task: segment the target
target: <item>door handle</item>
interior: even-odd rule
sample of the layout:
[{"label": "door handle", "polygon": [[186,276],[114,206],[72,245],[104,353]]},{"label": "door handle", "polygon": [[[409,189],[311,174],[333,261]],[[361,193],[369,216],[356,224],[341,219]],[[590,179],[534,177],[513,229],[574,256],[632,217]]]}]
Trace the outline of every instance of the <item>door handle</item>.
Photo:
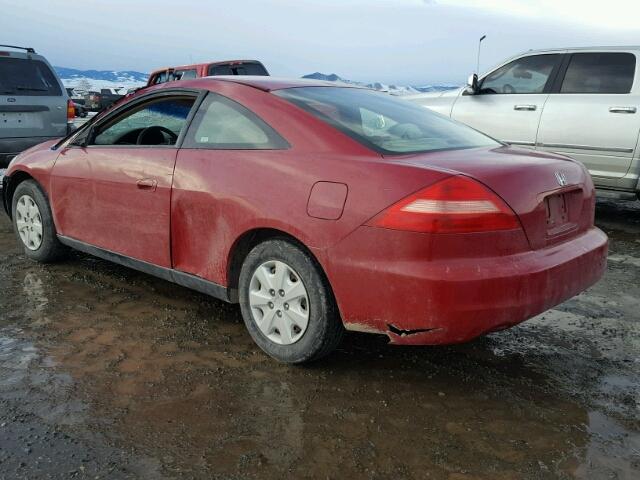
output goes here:
[{"label": "door handle", "polygon": [[514,105],[514,110],[519,111],[535,111],[537,108],[537,106],[535,105]]},{"label": "door handle", "polygon": [[614,113],[620,113],[633,114],[637,111],[636,107],[615,107],[615,106],[609,108],[609,112]]},{"label": "door handle", "polygon": [[137,187],[138,189],[155,191],[157,186],[157,181],[152,179],[141,179],[137,181]]}]

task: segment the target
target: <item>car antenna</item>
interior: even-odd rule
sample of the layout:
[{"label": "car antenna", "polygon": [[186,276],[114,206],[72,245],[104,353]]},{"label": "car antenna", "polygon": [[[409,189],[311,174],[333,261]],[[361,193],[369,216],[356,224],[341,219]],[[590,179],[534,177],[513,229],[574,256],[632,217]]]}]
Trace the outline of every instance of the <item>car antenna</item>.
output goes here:
[{"label": "car antenna", "polygon": [[477,65],[476,72],[478,76],[479,74],[480,57],[481,47],[482,41],[488,36],[485,34],[479,40],[478,44],[477,61]]}]

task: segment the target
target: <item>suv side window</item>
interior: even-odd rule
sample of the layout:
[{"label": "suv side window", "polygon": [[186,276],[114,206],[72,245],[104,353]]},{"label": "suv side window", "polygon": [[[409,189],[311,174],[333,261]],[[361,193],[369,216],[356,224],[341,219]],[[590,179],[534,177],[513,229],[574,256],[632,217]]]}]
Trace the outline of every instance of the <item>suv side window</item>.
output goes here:
[{"label": "suv side window", "polygon": [[139,105],[100,126],[91,144],[96,145],[175,145],[180,134],[186,123],[187,118],[196,98],[184,97],[157,98]]},{"label": "suv side window", "polygon": [[572,55],[559,93],[618,94],[625,94],[630,92],[632,87],[635,73],[636,59],[632,53],[616,52],[609,53],[576,53]]},{"label": "suv side window", "polygon": [[560,59],[560,55],[556,54],[545,54],[543,55],[533,55],[517,59],[499,68],[485,77],[482,82],[480,88],[480,94],[527,94],[544,93],[546,87],[550,82],[551,77],[559,65]]},{"label": "suv side window", "polygon": [[251,111],[236,102],[217,94],[210,92],[196,114],[184,142],[183,148],[226,149],[268,150],[279,149],[286,149],[290,145],[277,132]]}]

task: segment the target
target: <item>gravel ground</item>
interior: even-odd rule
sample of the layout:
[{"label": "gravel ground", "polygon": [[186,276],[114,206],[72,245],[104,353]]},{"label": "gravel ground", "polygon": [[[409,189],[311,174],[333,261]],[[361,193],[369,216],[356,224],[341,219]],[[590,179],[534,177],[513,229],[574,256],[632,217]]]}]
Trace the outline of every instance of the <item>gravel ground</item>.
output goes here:
[{"label": "gravel ground", "polygon": [[43,266],[28,261],[20,254],[7,217],[0,217],[0,478],[221,478],[424,479],[472,480],[531,479],[639,479],[640,469],[640,203],[599,202],[596,221],[611,237],[609,268],[603,280],[588,291],[518,327],[454,347],[390,347],[382,337],[350,333],[336,354],[312,367],[288,367],[271,361],[256,348],[244,328],[237,308],[171,284],[79,253],[61,263]]}]

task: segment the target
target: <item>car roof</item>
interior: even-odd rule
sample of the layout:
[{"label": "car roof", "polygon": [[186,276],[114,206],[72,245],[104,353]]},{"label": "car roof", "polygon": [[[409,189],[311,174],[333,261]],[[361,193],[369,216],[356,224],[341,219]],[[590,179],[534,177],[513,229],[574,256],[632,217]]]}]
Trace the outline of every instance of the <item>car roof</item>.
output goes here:
[{"label": "car roof", "polygon": [[567,47],[557,48],[535,49],[528,50],[520,53],[517,56],[528,54],[536,53],[549,53],[581,51],[601,51],[619,51],[640,50],[640,46],[583,46],[581,47]]},{"label": "car roof", "polygon": [[[252,87],[266,92],[290,88],[303,87],[341,87],[362,88],[353,85],[312,79],[276,77],[269,76],[231,75],[220,75],[218,76],[211,76],[188,80],[190,86],[195,86],[199,83],[207,84],[211,82],[228,82],[240,84]],[[166,86],[171,86],[171,82],[167,82]]]}]

